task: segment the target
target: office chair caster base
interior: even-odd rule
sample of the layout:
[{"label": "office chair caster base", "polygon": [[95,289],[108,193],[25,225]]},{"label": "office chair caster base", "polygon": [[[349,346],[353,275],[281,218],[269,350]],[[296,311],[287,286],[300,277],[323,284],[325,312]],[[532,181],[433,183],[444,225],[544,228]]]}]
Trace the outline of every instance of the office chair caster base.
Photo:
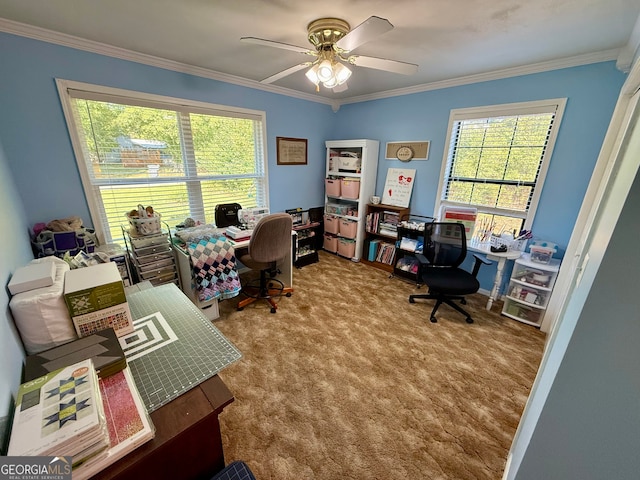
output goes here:
[{"label": "office chair caster base", "polygon": [[466,323],[470,324],[474,323],[474,321],[471,317],[467,317],[466,319]]},{"label": "office chair caster base", "polygon": [[437,318],[435,316],[431,316],[430,319],[431,323],[437,323]]},{"label": "office chair caster base", "polygon": [[409,303],[410,303],[414,304],[415,302],[414,298],[410,296],[409,299]]}]

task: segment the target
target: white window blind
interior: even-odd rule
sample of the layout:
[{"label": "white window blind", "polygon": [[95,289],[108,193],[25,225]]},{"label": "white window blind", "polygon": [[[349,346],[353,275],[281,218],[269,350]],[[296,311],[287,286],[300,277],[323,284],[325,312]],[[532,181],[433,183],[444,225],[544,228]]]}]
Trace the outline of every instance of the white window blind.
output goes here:
[{"label": "white window blind", "polygon": [[490,224],[495,233],[518,231],[524,228],[530,229],[539,197],[564,106],[566,100],[561,99],[545,102],[534,102],[473,109],[454,110],[451,115],[448,141],[440,187],[441,195],[437,210],[442,206],[469,206],[477,208],[479,214],[476,227],[481,223],[484,228]]},{"label": "white window blind", "polygon": [[268,207],[266,158],[264,152],[264,115],[260,112],[226,109],[217,106],[123,91],[105,92],[98,86],[95,91],[83,85],[81,89],[59,80],[59,87],[94,225],[101,239],[106,242],[120,242],[122,236],[121,225],[127,225],[126,213],[141,204],[145,207],[151,205],[161,216],[162,221],[173,227],[189,217],[201,222],[214,223],[214,207],[220,203],[238,202],[245,208]]}]

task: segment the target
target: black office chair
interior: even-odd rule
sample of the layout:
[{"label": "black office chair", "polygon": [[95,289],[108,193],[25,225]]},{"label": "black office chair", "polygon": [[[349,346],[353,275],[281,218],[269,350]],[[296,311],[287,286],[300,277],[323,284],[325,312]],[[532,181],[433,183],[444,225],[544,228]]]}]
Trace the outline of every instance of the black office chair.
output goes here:
[{"label": "black office chair", "polygon": [[428,286],[429,294],[417,294],[409,296],[409,303],[415,303],[415,299],[434,299],[436,303],[431,313],[430,320],[433,323],[437,322],[435,315],[441,304],[445,303],[466,316],[466,323],[473,323],[471,316],[453,300],[459,300],[461,304],[466,304],[464,295],[476,293],[479,289],[480,285],[476,277],[482,264],[491,264],[491,262],[480,256],[474,254],[475,262],[471,273],[459,268],[465,259],[467,254],[465,227],[459,223],[425,223],[423,255],[416,255],[420,262],[420,277],[423,283]]},{"label": "black office chair", "polygon": [[240,226],[241,224],[238,218],[238,211],[243,207],[238,203],[229,203],[227,204],[219,204],[215,206],[214,214],[216,227],[222,228],[232,226]]},{"label": "black office chair", "polygon": [[266,300],[271,306],[271,313],[276,313],[277,304],[274,299],[284,294],[290,298],[294,288],[286,287],[280,280],[272,278],[277,272],[277,262],[282,261],[286,256],[290,255],[292,231],[292,216],[286,213],[276,213],[261,218],[256,225],[250,239],[247,253],[239,257],[240,262],[251,269],[260,271],[259,283],[250,282],[243,286],[241,292],[248,297],[238,303],[237,309],[241,310],[246,306],[258,300]]}]

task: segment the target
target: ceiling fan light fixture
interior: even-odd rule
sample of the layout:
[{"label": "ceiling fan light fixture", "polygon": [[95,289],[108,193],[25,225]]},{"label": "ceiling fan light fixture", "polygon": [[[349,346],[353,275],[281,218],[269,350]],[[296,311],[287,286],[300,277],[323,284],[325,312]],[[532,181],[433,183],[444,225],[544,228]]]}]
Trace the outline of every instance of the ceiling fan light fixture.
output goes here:
[{"label": "ceiling fan light fixture", "polygon": [[331,62],[325,58],[318,66],[317,74],[320,81],[325,82],[332,78],[334,74]]},{"label": "ceiling fan light fixture", "polygon": [[314,64],[305,74],[308,79],[314,84],[317,86],[320,82],[317,71],[318,71],[318,65]]},{"label": "ceiling fan light fixture", "polygon": [[326,88],[333,88],[338,85],[338,81],[337,81],[336,77],[332,77],[327,81],[323,83],[323,86]]},{"label": "ceiling fan light fixture", "polygon": [[334,78],[336,79],[337,85],[341,85],[349,79],[352,73],[348,67],[341,63],[336,63],[334,67]]}]

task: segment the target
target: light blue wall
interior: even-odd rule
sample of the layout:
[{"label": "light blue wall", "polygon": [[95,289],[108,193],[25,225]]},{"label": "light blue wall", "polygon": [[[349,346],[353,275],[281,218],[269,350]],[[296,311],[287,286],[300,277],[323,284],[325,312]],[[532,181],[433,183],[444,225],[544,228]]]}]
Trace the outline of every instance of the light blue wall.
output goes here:
[{"label": "light blue wall", "polygon": [[[267,135],[270,202],[273,212],[296,207],[310,207],[322,205],[324,198],[324,144],[335,116],[329,106],[282,96],[211,80],[58,46],[7,34],[0,33],[0,64],[2,68],[0,99],[3,109],[0,119],[0,138],[4,143],[7,157],[23,200],[29,225],[78,214],[90,226],[91,222],[54,80],[59,78],[206,102],[265,111],[267,119]],[[308,138],[309,157],[307,166],[276,166],[276,136]]]},{"label": "light blue wall", "polygon": [[5,417],[15,396],[18,387],[22,369],[22,362],[24,357],[23,348],[11,316],[9,305],[10,295],[6,286],[12,275],[18,267],[25,265],[33,258],[29,242],[25,240],[28,229],[25,213],[18,194],[15,183],[9,170],[3,148],[0,141],[0,225],[5,226],[0,251],[0,308],[0,454],[4,444],[3,431],[6,426]]},{"label": "light blue wall", "polygon": [[[567,104],[532,229],[535,236],[558,244],[560,257],[566,248],[620,90],[626,75],[616,69],[614,61],[596,64],[415,94],[343,106],[339,112],[339,121],[333,134],[339,138],[372,138],[380,140],[382,151],[387,141],[426,140],[431,141],[428,161],[412,161],[408,163],[385,159],[382,152],[379,163],[376,192],[382,193],[388,167],[416,168],[416,179],[410,205],[412,212],[424,215],[433,215],[444,152],[450,109],[559,98],[567,98]],[[495,267],[482,267],[480,277],[483,288],[490,289]],[[507,268],[505,276],[511,274]]]}]

